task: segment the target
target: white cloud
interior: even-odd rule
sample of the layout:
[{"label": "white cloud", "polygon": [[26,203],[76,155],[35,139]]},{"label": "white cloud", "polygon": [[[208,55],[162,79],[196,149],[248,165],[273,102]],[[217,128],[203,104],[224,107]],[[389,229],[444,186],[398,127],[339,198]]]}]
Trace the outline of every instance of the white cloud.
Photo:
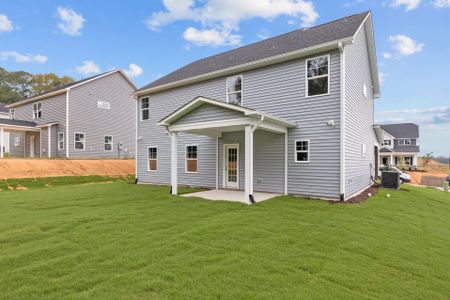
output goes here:
[{"label": "white cloud", "polygon": [[96,73],[100,73],[100,69],[98,65],[97,65],[92,61],[83,61],[83,64],[80,66],[75,67],[76,72],[77,72],[83,75],[87,75]]},{"label": "white cloud", "polygon": [[410,122],[418,123],[423,126],[427,125],[428,126],[439,124],[450,124],[450,106],[444,106],[440,107],[422,108],[417,109],[415,108],[407,109],[391,110],[381,111],[377,112],[377,119],[381,123]]},{"label": "white cloud", "polygon": [[0,14],[0,32],[6,32],[11,31],[15,28],[13,28],[13,24],[11,20],[6,16],[8,15]]},{"label": "white cloud", "polygon": [[392,54],[388,52],[383,52],[383,54],[382,54],[384,59],[391,59],[392,58]]},{"label": "white cloud", "polygon": [[435,0],[433,3],[434,7],[437,8],[446,8],[450,7],[450,0]]},{"label": "white cloud", "polygon": [[69,8],[58,7],[57,10],[58,16],[60,20],[58,24],[58,28],[62,30],[66,34],[73,36],[77,36],[81,35],[81,30],[83,27],[85,20],[82,15],[77,13],[73,10]]},{"label": "white cloud", "polygon": [[406,11],[408,11],[416,9],[419,5],[421,1],[422,0],[393,0],[390,4],[391,7],[397,8],[402,7],[404,6]]},{"label": "white cloud", "polygon": [[389,36],[389,41],[392,45],[393,49],[396,50],[396,54],[400,56],[407,56],[412,55],[419,52],[423,50],[423,49],[425,45],[426,44],[420,43],[407,36],[403,35],[399,35]]},{"label": "white cloud", "polygon": [[42,55],[38,54],[37,55],[27,54],[22,54],[15,51],[1,51],[0,54],[0,60],[4,61],[9,59],[10,58],[14,59],[16,62],[21,63],[40,63],[40,64],[44,63],[48,60],[47,56]]},{"label": "white cloud", "polygon": [[182,20],[192,21],[201,24],[202,28],[196,29],[190,27],[185,31],[184,36],[194,37],[195,40],[213,39],[212,43],[201,42],[196,44],[205,45],[219,45],[214,41],[223,40],[224,44],[235,44],[238,36],[235,32],[239,30],[239,25],[242,21],[254,18],[261,18],[267,20],[271,20],[283,15],[300,19],[302,26],[309,26],[315,23],[319,16],[314,7],[313,2],[306,0],[206,0],[201,1],[189,0],[162,0],[166,10],[153,13],[147,21],[147,27],[153,30],[158,30],[162,27],[171,23]]},{"label": "white cloud", "polygon": [[127,70],[125,70],[125,72],[129,77],[134,78],[132,77],[137,77],[143,74],[143,69],[139,66],[133,63],[129,65],[129,69]]},{"label": "white cloud", "polygon": [[199,30],[192,27],[188,27],[183,34],[185,40],[199,46],[208,45],[214,46],[229,45],[238,45],[241,40],[241,36],[232,34],[228,30],[224,30],[220,31],[215,29],[211,29]]}]

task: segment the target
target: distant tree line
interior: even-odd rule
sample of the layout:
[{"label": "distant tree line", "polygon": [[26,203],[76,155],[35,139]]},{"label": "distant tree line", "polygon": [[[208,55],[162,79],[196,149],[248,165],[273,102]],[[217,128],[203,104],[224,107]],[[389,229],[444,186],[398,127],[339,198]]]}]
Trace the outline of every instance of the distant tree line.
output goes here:
[{"label": "distant tree line", "polygon": [[431,160],[435,161],[442,164],[449,164],[450,166],[450,157],[438,156],[433,156],[433,152],[430,152],[421,157],[421,158],[423,162],[424,166],[427,166]]},{"label": "distant tree line", "polygon": [[23,71],[16,71],[10,72],[0,67],[0,103],[4,103],[9,104],[20,100],[24,98],[28,98],[40,94],[47,92],[57,87],[73,82],[73,78],[66,76],[60,77],[53,73],[33,74]]}]

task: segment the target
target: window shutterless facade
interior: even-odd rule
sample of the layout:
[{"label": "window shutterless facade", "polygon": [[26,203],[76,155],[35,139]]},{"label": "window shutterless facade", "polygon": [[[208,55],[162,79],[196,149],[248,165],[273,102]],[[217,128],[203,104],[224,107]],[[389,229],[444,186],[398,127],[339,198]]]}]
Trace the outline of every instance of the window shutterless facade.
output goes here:
[{"label": "window shutterless facade", "polygon": [[227,78],[226,81],[226,98],[228,103],[239,105],[242,105],[243,95],[243,77],[242,75],[238,75],[236,76],[232,76]]},{"label": "window shutterless facade", "polygon": [[321,56],[309,59],[306,60],[306,97],[310,97],[329,94],[329,86],[330,82],[329,69],[330,55]]},{"label": "window shutterless facade", "polygon": [[33,119],[38,119],[42,117],[42,104],[39,102],[33,104]]},{"label": "window shutterless facade", "polygon": [[185,151],[186,160],[185,163],[185,172],[188,173],[197,173],[198,169],[198,146],[196,145],[187,145]]},{"label": "window shutterless facade", "polygon": [[140,112],[141,118],[141,120],[148,120],[149,118],[149,99],[147,96],[146,98],[142,98],[140,102],[140,108],[141,114]]},{"label": "window shutterless facade", "polygon": [[64,132],[58,132],[58,150],[63,150],[64,148]]},{"label": "window shutterless facade", "polygon": [[85,134],[83,133],[79,133],[75,132],[74,135],[74,149],[77,150],[85,150]]},{"label": "window shutterless facade", "polygon": [[308,163],[310,159],[310,144],[309,140],[296,140],[295,143],[295,162],[300,163]]},{"label": "window shutterless facade", "polygon": [[104,136],[104,150],[107,151],[113,151],[113,136],[111,135],[106,135],[108,136]]},{"label": "window shutterless facade", "polygon": [[151,171],[157,171],[158,169],[158,148],[156,147],[148,147],[148,170]]}]

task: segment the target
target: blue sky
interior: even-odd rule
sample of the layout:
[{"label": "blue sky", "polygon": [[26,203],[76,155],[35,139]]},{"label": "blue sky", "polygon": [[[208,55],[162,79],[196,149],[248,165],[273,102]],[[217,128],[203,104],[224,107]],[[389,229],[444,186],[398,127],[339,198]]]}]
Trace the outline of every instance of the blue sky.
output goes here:
[{"label": "blue sky", "polygon": [[311,26],[370,9],[373,13],[379,66],[382,76],[382,97],[376,102],[376,120],[381,123],[392,122],[415,122],[421,125],[421,153],[432,152],[442,155],[450,155],[450,86],[449,63],[450,43],[448,30],[450,26],[450,0],[389,0],[381,1],[359,0],[336,1],[302,0],[153,0],[149,1],[73,0],[56,1],[0,0],[0,65],[9,70],[25,70],[31,72],[54,72],[60,75],[69,75],[77,79],[116,67],[126,69],[138,86],[142,86],[175,69],[197,59],[231,49],[306,26]]}]

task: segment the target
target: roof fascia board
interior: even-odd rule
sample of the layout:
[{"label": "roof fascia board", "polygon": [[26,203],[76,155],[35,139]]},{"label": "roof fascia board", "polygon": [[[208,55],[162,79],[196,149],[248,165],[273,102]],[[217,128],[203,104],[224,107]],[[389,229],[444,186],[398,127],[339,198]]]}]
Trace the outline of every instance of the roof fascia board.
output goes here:
[{"label": "roof fascia board", "polygon": [[139,97],[150,94],[186,85],[230,74],[258,68],[283,62],[330,50],[337,49],[339,43],[347,44],[351,44],[353,40],[353,36],[351,36],[346,38],[340,39],[306,48],[287,53],[282,54],[255,61],[208,73],[177,81],[159,86],[138,91],[134,94]]},{"label": "roof fascia board", "polygon": [[66,89],[58,90],[54,92],[47,94],[39,96],[34,97],[29,99],[27,99],[10,104],[5,107],[9,108],[13,108],[24,105],[30,103],[47,98],[58,95],[66,93],[69,89],[67,87]]},{"label": "roof fascia board", "polygon": [[25,126],[18,125],[4,124],[0,124],[0,127],[7,129],[14,130],[21,130],[32,131],[36,132],[40,131],[40,129],[35,127]]}]

